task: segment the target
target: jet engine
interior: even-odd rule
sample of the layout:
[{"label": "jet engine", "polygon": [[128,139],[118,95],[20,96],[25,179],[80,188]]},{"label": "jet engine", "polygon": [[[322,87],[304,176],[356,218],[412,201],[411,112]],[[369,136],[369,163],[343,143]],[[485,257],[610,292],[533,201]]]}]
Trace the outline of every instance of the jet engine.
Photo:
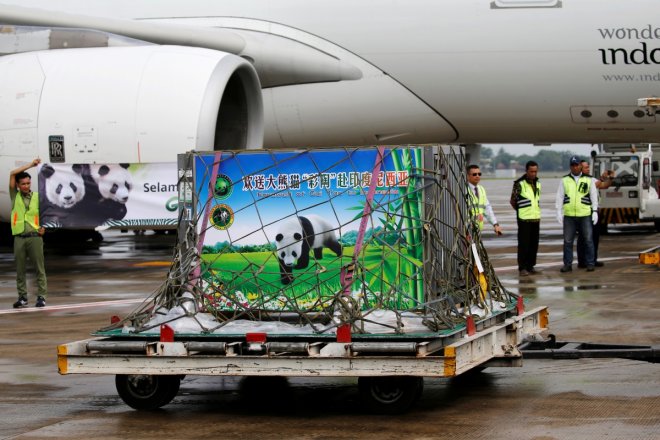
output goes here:
[{"label": "jet engine", "polygon": [[176,154],[190,150],[208,150],[258,148],[262,145],[264,132],[262,94],[257,73],[249,62],[240,57],[215,50],[175,46],[144,45],[146,46],[70,49],[30,52],[0,57],[0,154],[14,162],[40,156],[47,162],[87,163],[102,162],[176,162]]}]

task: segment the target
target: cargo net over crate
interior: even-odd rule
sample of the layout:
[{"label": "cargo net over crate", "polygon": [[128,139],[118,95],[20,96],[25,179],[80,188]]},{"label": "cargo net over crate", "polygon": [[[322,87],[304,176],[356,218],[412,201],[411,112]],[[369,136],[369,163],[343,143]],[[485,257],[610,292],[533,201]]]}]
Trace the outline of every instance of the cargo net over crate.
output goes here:
[{"label": "cargo net over crate", "polygon": [[179,241],[167,280],[156,294],[129,318],[121,323],[126,333],[157,332],[164,323],[178,333],[229,334],[264,331],[274,334],[331,334],[349,328],[352,335],[436,333],[463,325],[468,317],[481,318],[512,308],[516,298],[499,283],[480,240],[479,226],[469,201],[465,160],[459,147],[419,146],[392,146],[285,151],[193,152],[179,156],[180,220]]}]

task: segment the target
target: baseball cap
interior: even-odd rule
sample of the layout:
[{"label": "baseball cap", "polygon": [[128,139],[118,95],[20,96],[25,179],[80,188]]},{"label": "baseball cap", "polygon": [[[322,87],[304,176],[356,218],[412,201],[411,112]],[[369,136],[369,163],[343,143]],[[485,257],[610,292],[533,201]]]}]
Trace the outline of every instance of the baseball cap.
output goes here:
[{"label": "baseball cap", "polygon": [[581,162],[580,158],[577,156],[572,156],[570,159],[570,165],[579,165]]}]

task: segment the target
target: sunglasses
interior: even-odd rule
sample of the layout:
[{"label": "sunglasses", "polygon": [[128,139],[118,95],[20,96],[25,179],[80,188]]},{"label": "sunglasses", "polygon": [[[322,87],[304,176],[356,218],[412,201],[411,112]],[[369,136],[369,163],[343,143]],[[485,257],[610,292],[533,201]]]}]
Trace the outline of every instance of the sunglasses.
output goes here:
[{"label": "sunglasses", "polygon": [[480,172],[478,173],[471,173],[472,176],[480,176],[483,174]]}]

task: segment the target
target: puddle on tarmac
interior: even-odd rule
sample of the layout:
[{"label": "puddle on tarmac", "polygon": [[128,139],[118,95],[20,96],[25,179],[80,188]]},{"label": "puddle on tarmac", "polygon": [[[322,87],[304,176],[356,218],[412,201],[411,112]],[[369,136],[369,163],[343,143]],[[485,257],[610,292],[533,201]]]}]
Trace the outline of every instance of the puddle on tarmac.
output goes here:
[{"label": "puddle on tarmac", "polygon": [[578,285],[580,286],[575,286],[576,290],[596,290],[601,289],[607,287],[603,285]]},{"label": "puddle on tarmac", "polygon": [[608,288],[608,285],[589,284],[579,285],[545,285],[541,287],[535,283],[521,282],[517,284],[504,284],[507,289],[515,293],[520,294],[527,298],[537,298],[541,299],[545,298],[552,299],[564,298],[569,294],[577,292],[586,292]]}]

